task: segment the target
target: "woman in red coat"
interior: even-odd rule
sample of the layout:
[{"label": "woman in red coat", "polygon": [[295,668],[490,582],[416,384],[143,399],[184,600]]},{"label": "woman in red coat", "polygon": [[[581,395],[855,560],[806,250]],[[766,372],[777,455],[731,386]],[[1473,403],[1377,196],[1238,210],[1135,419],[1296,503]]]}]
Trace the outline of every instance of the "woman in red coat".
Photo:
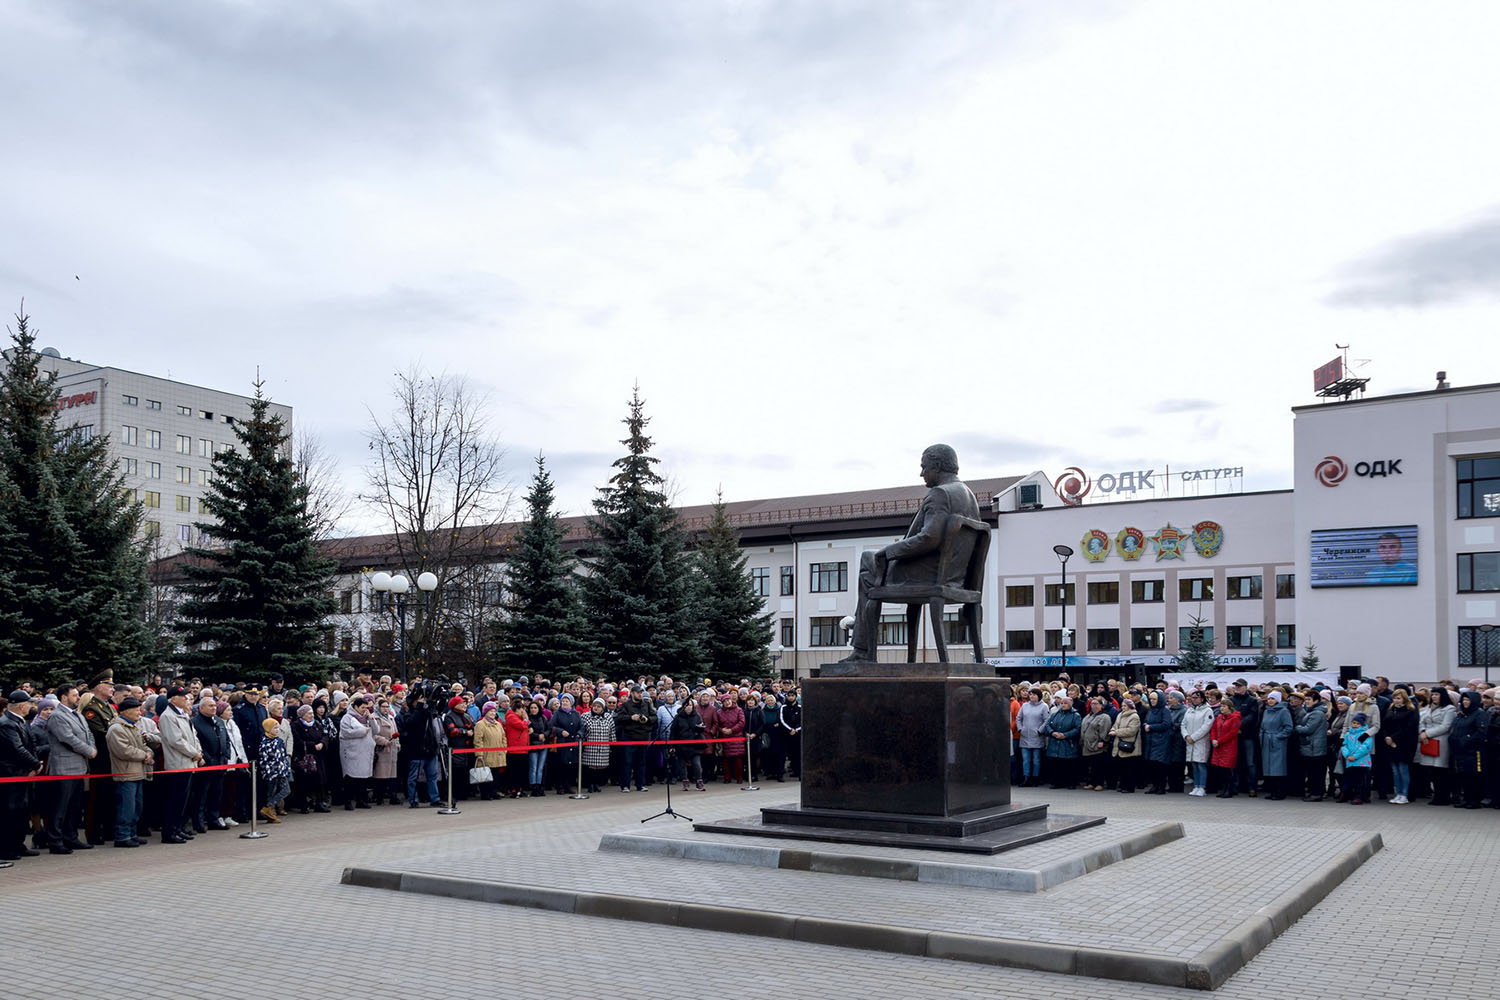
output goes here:
[{"label": "woman in red coat", "polygon": [[1214,718],[1210,731],[1211,748],[1210,765],[1217,775],[1221,789],[1217,797],[1230,799],[1235,793],[1235,773],[1238,755],[1238,740],[1241,718],[1231,699],[1225,698],[1222,703],[1219,712]]},{"label": "woman in red coat", "polygon": [[747,748],[743,738],[745,733],[747,722],[744,711],[739,706],[734,692],[727,692],[724,696],[717,714],[712,735],[717,738],[734,738],[734,742],[722,743],[723,782],[728,783],[735,781],[744,781]]},{"label": "woman in red coat", "polygon": [[504,723],[506,733],[507,759],[506,772],[507,794],[508,798],[519,798],[528,778],[528,758],[530,738],[530,721],[523,702],[518,698],[506,705]]}]

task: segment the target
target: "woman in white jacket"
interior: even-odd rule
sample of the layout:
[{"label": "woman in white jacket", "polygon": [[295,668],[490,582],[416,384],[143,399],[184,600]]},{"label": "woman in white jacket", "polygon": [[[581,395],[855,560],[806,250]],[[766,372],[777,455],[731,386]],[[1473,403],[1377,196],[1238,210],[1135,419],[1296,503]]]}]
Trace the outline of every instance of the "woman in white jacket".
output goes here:
[{"label": "woman in white jacket", "polygon": [[1194,786],[1188,795],[1199,797],[1205,796],[1211,747],[1210,735],[1213,719],[1213,711],[1206,703],[1202,690],[1194,690],[1188,694],[1188,707],[1183,716],[1180,729],[1185,742],[1186,760],[1191,770]]},{"label": "woman in white jacket", "polygon": [[[1452,801],[1452,783],[1450,765],[1449,734],[1457,713],[1451,693],[1439,684],[1428,693],[1430,704],[1419,711],[1419,732],[1416,762],[1423,767],[1431,788],[1430,805],[1449,805]],[[1422,748],[1432,749],[1435,741],[1437,755],[1423,755]],[[1418,700],[1420,705],[1422,692],[1418,691]]]},{"label": "woman in white jacket", "polygon": [[351,702],[351,708],[344,713],[339,726],[339,750],[341,767],[346,785],[345,810],[371,808],[366,796],[372,775],[376,747],[370,714],[372,705],[361,695],[357,695]]},{"label": "woman in white jacket", "polygon": [[[241,731],[233,718],[231,705],[226,701],[219,701],[216,706],[220,719],[224,721],[229,738],[230,746],[228,764],[243,764],[248,762]],[[237,801],[240,785],[248,780],[248,769],[225,771],[228,777],[223,786],[225,791],[225,800],[231,806],[227,811],[221,807],[219,811],[221,820],[228,826],[237,826],[238,822],[232,816],[234,806]]]}]

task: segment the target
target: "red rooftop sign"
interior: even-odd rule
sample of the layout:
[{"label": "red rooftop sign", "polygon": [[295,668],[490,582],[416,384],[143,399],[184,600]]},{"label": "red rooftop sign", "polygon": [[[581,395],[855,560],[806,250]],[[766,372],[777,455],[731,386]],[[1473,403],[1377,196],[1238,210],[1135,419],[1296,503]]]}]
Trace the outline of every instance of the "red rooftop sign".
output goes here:
[{"label": "red rooftop sign", "polygon": [[60,396],[57,400],[57,409],[62,410],[96,403],[96,391],[83,392],[67,396]]},{"label": "red rooftop sign", "polygon": [[1314,371],[1314,387],[1315,393],[1341,380],[1343,376],[1342,358],[1337,357]]}]

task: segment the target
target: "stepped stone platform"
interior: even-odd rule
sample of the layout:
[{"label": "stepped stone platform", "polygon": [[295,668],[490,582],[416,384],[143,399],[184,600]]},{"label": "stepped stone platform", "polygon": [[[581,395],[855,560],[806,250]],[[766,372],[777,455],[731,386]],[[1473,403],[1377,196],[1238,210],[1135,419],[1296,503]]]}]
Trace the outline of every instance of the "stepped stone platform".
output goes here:
[{"label": "stepped stone platform", "polygon": [[[1159,822],[1123,819],[996,855],[939,855],[927,850],[850,845],[829,849],[820,842],[704,834],[683,823],[607,831],[596,849],[532,846],[521,859],[511,845],[417,855],[391,866],[347,868],[343,883],[596,917],[942,959],[1207,990],[1217,988],[1382,848],[1380,834],[1362,831],[1193,822],[1165,832]],[[1275,864],[1255,865],[1253,878],[1224,879],[1217,873],[1274,844]],[[695,802],[694,811],[729,819],[744,806],[731,800],[711,808]]]}]

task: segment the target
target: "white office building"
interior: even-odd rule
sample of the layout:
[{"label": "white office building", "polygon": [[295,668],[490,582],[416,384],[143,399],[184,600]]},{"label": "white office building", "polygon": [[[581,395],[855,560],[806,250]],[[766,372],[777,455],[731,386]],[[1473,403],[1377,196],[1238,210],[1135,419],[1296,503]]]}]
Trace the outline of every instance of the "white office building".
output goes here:
[{"label": "white office building", "polygon": [[[56,374],[58,425],[88,436],[107,433],[111,452],[125,477],[126,484],[145,508],[144,532],[160,541],[159,554],[168,555],[202,539],[193,522],[208,519],[201,504],[212,476],[211,459],[217,451],[236,446],[234,423],[250,418],[251,397],[66,358],[51,348],[43,350],[42,369]],[[272,403],[271,413],[282,417],[290,431],[292,407]]]}]

